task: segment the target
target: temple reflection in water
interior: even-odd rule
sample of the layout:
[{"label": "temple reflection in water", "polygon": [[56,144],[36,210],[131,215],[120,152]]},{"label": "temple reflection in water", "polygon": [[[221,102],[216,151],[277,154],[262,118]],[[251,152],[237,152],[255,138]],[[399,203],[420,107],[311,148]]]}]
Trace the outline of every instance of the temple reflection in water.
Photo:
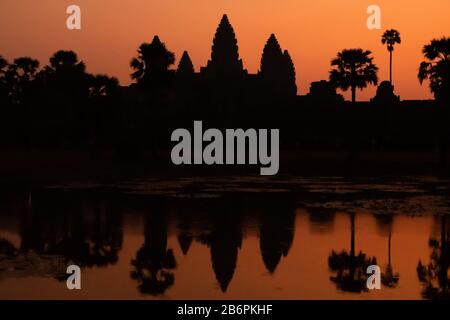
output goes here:
[{"label": "temple reflection in water", "polygon": [[[416,193],[408,198],[386,200],[363,198],[349,192],[334,193],[335,200],[327,196],[328,182],[322,187],[314,186],[305,192],[301,187],[284,190],[208,193],[201,197],[176,194],[125,192],[119,188],[46,188],[8,191],[2,194],[0,213],[0,298],[69,297],[65,288],[66,268],[69,264],[79,264],[83,273],[83,295],[69,298],[112,297],[121,298],[288,298],[292,299],[341,298],[360,299],[370,295],[382,299],[411,298],[440,299],[449,297],[449,218],[444,213],[428,211],[446,203],[437,195],[431,200],[425,214],[418,212]],[[366,289],[367,266],[378,264],[382,270],[382,291],[370,291]],[[25,289],[29,281],[45,285],[40,292],[30,292]],[[7,290],[12,284],[16,288],[12,293]]]}]

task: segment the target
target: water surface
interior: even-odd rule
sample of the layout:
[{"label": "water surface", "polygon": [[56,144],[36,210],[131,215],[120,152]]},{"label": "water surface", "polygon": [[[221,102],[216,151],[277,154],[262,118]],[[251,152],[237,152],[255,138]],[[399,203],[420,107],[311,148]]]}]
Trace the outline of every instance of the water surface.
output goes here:
[{"label": "water surface", "polygon": [[[138,179],[116,183],[85,182],[27,187],[5,188],[0,200],[0,299],[356,299],[424,299],[445,298],[449,296],[450,215],[449,181],[431,177],[420,177],[347,179],[338,177],[317,178],[289,177],[266,178],[258,177],[211,177],[205,178]],[[65,268],[72,263],[82,267],[82,290],[69,291],[66,287]],[[382,290],[366,290],[366,267],[375,263],[382,268]]]}]

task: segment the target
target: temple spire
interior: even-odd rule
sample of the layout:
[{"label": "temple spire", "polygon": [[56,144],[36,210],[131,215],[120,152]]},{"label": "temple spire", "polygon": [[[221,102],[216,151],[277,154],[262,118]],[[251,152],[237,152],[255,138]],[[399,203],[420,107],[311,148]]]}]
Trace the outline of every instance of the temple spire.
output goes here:
[{"label": "temple spire", "polygon": [[194,74],[194,67],[191,59],[187,51],[184,51],[179,63],[177,70],[177,74],[180,75],[190,75]]},{"label": "temple spire", "polygon": [[275,35],[271,34],[264,48],[261,60],[261,64],[259,73],[264,87],[263,92],[268,95],[278,97],[288,97],[295,96],[297,92],[295,68],[288,50],[283,51]]},{"label": "temple spire", "polygon": [[232,27],[226,14],[222,18],[215,34],[212,47],[211,60],[208,61],[207,70],[209,74],[217,77],[226,76],[235,76],[244,73],[242,60],[239,59],[239,53],[236,36]]},{"label": "temple spire", "polygon": [[296,72],[294,64],[288,50],[283,51],[283,59],[284,71],[283,69],[285,83],[286,93],[290,96],[295,96],[297,93],[296,76]]}]

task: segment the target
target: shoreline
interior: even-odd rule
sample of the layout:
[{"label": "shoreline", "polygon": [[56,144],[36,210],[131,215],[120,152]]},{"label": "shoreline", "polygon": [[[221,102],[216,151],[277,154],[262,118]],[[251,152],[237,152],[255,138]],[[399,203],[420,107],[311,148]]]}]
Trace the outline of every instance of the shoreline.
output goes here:
[{"label": "shoreline", "polygon": [[[183,165],[177,166],[171,163],[170,150],[162,150],[156,158],[148,152],[144,152],[138,159],[120,160],[116,158],[112,150],[97,151],[95,158],[89,151],[75,150],[34,150],[12,149],[10,150],[0,150],[0,184],[19,183],[39,183],[78,180],[104,180],[108,181],[146,177],[201,176],[212,176],[245,175],[259,177],[260,165]],[[304,149],[306,150],[280,151],[280,170],[278,175],[329,176],[378,176],[427,175],[448,176],[450,172],[448,165],[444,167],[439,165],[436,152],[415,150],[401,151],[365,151],[358,153],[356,157],[350,158],[348,151],[336,150],[320,150]]]}]

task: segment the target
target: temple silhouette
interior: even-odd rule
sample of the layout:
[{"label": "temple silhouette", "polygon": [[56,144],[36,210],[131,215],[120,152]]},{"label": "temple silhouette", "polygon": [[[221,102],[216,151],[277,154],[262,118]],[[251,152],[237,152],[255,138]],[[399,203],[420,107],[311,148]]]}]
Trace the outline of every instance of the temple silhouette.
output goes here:
[{"label": "temple silhouette", "polygon": [[[302,148],[322,148],[334,150],[346,150],[350,149],[365,150],[417,148],[421,150],[434,150],[436,146],[436,123],[439,114],[435,100],[419,101],[402,100],[395,93],[393,85],[387,81],[380,82],[376,95],[371,101],[351,103],[338,94],[334,85],[328,79],[312,82],[308,93],[304,95],[297,95],[296,71],[288,50],[283,50],[274,34],[270,35],[261,54],[261,63],[258,72],[254,74],[248,72],[240,58],[237,37],[227,15],[223,15],[213,38],[210,60],[196,72],[188,51],[184,51],[176,69],[171,71],[174,81],[158,97],[158,101],[153,100],[153,104],[160,105],[157,123],[149,121],[161,129],[159,135],[167,137],[174,128],[183,127],[191,127],[193,121],[201,119],[209,127],[227,128],[238,127],[265,127],[280,128],[282,133],[282,149],[287,150]],[[152,90],[137,83],[130,86],[121,88],[121,99],[125,105],[140,105],[150,103],[143,97]],[[159,140],[160,145],[167,145],[167,140]],[[161,42],[156,36],[153,41]],[[419,134],[415,129],[422,128]]]},{"label": "temple silhouette", "polygon": [[[171,147],[171,133],[178,128],[191,128],[194,120],[202,120],[205,128],[280,128],[280,148],[282,168],[286,168],[284,155],[288,153],[306,154],[321,150],[349,155],[344,159],[345,165],[356,169],[358,156],[361,152],[415,150],[435,159],[429,160],[426,167],[431,168],[435,162],[445,165],[450,133],[448,127],[449,114],[444,94],[435,95],[441,99],[420,101],[402,100],[395,92],[394,86],[388,81],[381,82],[373,99],[363,102],[345,100],[336,90],[337,85],[333,82],[330,71],[330,79],[312,82],[308,94],[298,95],[295,66],[288,50],[282,47],[274,34],[269,35],[261,55],[259,71],[255,73],[249,73],[240,57],[237,37],[228,17],[223,15],[212,40],[210,59],[196,72],[188,51],[184,51],[177,65],[175,56],[157,35],[150,42],[141,44],[131,62],[133,85],[120,86],[117,79],[104,75],[94,75],[86,72],[86,66],[73,51],[58,51],[49,60],[49,64],[40,69],[38,61],[31,58],[16,58],[12,64],[1,58],[2,69],[0,76],[0,100],[5,107],[0,112],[0,147],[5,150],[13,148],[28,150],[76,150],[88,154],[91,160],[100,159],[107,154],[108,159],[126,160],[155,159],[166,157]],[[352,54],[369,55],[370,51],[354,50],[343,51]],[[329,169],[329,162],[325,161],[318,170]],[[298,162],[289,162],[292,168],[299,167]],[[371,63],[372,71],[376,73],[377,67]]]}]

